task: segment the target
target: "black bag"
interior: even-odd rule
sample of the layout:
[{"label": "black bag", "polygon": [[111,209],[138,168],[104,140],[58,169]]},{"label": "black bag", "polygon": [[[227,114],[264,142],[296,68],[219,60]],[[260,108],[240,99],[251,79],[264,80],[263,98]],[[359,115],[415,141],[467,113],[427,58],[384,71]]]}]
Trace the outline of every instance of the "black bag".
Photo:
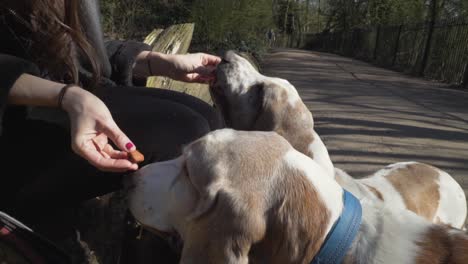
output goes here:
[{"label": "black bag", "polygon": [[12,217],[0,211],[0,263],[7,262],[21,263],[44,264],[48,263],[55,264],[64,264],[71,263],[71,259],[67,254],[52,243]]}]

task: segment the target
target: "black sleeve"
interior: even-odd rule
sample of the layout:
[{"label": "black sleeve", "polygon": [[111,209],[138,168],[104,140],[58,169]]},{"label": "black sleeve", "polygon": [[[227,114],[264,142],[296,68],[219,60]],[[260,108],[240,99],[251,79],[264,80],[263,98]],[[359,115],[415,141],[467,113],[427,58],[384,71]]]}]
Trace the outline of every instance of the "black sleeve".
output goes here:
[{"label": "black sleeve", "polygon": [[22,74],[26,73],[39,76],[40,72],[36,65],[28,61],[13,56],[0,53],[0,134],[1,132],[3,114],[6,108],[8,95],[10,90],[16,81]]},{"label": "black sleeve", "polygon": [[111,66],[112,70],[111,79],[115,82],[120,85],[126,85],[128,86],[136,84],[136,80],[133,79],[133,66],[135,62],[137,55],[143,51],[151,51],[151,46],[137,41],[125,41],[113,40],[106,42],[106,47],[107,53]]}]

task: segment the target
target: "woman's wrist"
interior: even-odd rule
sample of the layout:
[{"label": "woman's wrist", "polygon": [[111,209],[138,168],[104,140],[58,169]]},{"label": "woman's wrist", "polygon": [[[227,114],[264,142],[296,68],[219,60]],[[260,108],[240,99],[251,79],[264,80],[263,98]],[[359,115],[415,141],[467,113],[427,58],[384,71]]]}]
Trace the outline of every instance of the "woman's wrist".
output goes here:
[{"label": "woman's wrist", "polygon": [[94,96],[94,95],[78,86],[72,86],[67,89],[67,90],[63,96],[61,102],[61,106],[63,110],[69,113],[72,112],[82,112],[84,103],[90,96]]},{"label": "woman's wrist", "polygon": [[170,77],[173,70],[173,64],[172,59],[174,55],[157,52],[149,51],[143,51],[137,56],[133,70],[134,75],[140,77],[161,76]]},{"label": "woman's wrist", "polygon": [[10,90],[8,96],[8,103],[15,105],[41,106],[50,107],[58,107],[58,101],[62,90],[65,85],[66,84],[55,82],[31,75],[27,74],[22,74],[14,84]]}]

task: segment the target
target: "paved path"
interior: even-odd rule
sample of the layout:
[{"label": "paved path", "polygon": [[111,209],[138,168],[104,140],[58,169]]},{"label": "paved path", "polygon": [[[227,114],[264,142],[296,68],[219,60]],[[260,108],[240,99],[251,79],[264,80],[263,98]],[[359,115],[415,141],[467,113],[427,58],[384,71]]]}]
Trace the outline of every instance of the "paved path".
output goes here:
[{"label": "paved path", "polygon": [[355,60],[330,54],[297,50],[275,50],[265,58],[263,70],[266,75],[275,76],[287,79],[297,88],[302,98],[313,114],[317,131],[327,146],[335,166],[344,169],[354,176],[364,176],[394,162],[414,160],[432,164],[449,172],[468,192],[468,93],[444,88],[444,85],[411,77]]}]

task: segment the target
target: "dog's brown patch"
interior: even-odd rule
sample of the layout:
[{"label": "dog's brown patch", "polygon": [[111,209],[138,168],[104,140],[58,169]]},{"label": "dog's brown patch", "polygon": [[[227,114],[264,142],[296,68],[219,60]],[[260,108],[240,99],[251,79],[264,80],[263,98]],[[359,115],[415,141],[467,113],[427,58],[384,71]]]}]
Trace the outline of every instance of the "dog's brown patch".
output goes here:
[{"label": "dog's brown patch", "polygon": [[424,234],[422,238],[417,244],[420,248],[415,260],[417,264],[430,264],[449,263],[451,242],[446,230],[441,227],[437,227],[433,228],[430,228],[426,234]]},{"label": "dog's brown patch", "polygon": [[431,221],[436,213],[440,199],[439,188],[437,181],[439,177],[439,173],[434,167],[419,163],[409,165],[404,168],[397,169],[386,176],[388,180],[401,195],[407,208],[417,214]]},{"label": "dog's brown patch", "polygon": [[458,233],[454,235],[452,235],[452,263],[458,264],[467,263],[468,263],[468,237],[464,234]]},{"label": "dog's brown patch", "polygon": [[[278,183],[276,192],[281,198],[276,205],[267,215],[269,224],[265,238],[259,243],[253,246],[251,252],[250,257],[251,263],[271,263],[275,264],[292,263],[309,263],[320,249],[326,235],[326,227],[328,226],[330,219],[329,211],[310,182],[301,172],[292,170],[288,172],[288,176],[283,178],[282,182]],[[302,201],[300,204],[296,201]]]},{"label": "dog's brown patch", "polygon": [[263,106],[254,126],[254,130],[269,131],[274,131],[287,139],[288,141],[295,149],[313,159],[313,154],[308,146],[314,141],[313,130],[313,120],[310,112],[301,100],[298,100],[295,105],[290,105],[288,101],[288,95],[287,91],[276,84],[272,83],[268,83],[263,86],[264,92]]},{"label": "dog's brown patch", "polygon": [[365,184],[364,184],[376,197],[382,201],[384,201],[384,199],[380,191],[379,191],[375,188],[369,185]]},{"label": "dog's brown patch", "polygon": [[[309,263],[317,253],[324,242],[326,227],[329,223],[330,219],[329,213],[324,204],[319,198],[318,194],[307,179],[299,172],[289,172],[288,178],[283,182],[278,184],[279,189],[277,191],[283,198],[267,215],[269,224],[265,238],[260,242],[252,246],[249,256],[250,263],[270,263],[274,264],[293,263]],[[296,201],[304,201],[300,206]]]},{"label": "dog's brown patch", "polygon": [[420,248],[416,257],[415,262],[417,264],[464,264],[468,263],[468,237],[460,231],[450,231],[449,227],[439,226],[432,227],[423,235],[421,240],[416,243]]}]

